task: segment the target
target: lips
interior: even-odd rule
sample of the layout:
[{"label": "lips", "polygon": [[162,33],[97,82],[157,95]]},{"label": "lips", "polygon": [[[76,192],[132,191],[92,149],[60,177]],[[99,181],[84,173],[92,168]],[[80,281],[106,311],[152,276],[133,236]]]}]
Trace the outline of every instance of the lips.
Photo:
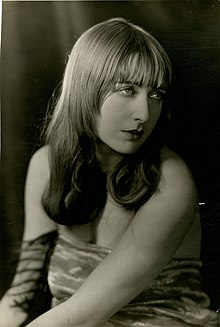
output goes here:
[{"label": "lips", "polygon": [[131,135],[137,139],[141,138],[143,136],[144,132],[141,128],[141,130],[134,129],[125,131],[127,133]]}]

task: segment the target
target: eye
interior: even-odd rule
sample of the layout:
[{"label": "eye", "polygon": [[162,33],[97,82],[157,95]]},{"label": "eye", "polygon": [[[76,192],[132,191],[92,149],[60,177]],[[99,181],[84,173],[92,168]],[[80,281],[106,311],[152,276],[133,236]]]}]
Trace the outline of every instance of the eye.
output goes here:
[{"label": "eye", "polygon": [[164,97],[165,93],[161,91],[157,90],[154,90],[150,92],[149,95],[150,98],[157,101],[158,102],[162,101]]},{"label": "eye", "polygon": [[119,93],[122,95],[127,96],[134,96],[136,92],[134,88],[135,87],[129,86],[125,86],[127,87],[123,87],[119,89]]}]

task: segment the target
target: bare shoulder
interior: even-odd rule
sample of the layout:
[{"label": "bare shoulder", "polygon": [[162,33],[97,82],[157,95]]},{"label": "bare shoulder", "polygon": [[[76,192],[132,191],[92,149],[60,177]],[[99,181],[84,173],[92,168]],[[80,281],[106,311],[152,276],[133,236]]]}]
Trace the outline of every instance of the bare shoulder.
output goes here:
[{"label": "bare shoulder", "polygon": [[161,152],[161,176],[160,189],[162,190],[167,188],[171,189],[174,188],[178,192],[183,194],[187,193],[192,200],[197,200],[197,192],[193,176],[189,168],[182,158],[174,152],[168,148],[164,147]]},{"label": "bare shoulder", "polygon": [[47,215],[43,208],[41,201],[44,192],[47,185],[49,181],[50,174],[49,157],[49,146],[45,146],[36,151],[32,157],[29,164],[26,180],[25,191],[25,222],[24,239],[33,239],[43,234],[51,231],[56,229],[56,225]]},{"label": "bare shoulder", "polygon": [[166,147],[163,147],[161,151],[161,163],[162,173],[166,175],[172,174],[172,173],[187,174],[189,178],[192,178],[192,174],[191,174],[190,170],[185,162],[180,156],[170,149]]},{"label": "bare shoulder", "polygon": [[182,158],[168,148],[164,148],[161,153],[161,162],[162,160],[161,171],[162,177],[160,186],[161,190],[165,192],[165,196],[173,211],[177,211],[175,217],[179,219],[181,230],[184,223],[190,227],[183,241],[175,254],[176,257],[199,257],[201,244],[201,231],[199,210],[197,189],[191,171]]},{"label": "bare shoulder", "polygon": [[43,146],[35,152],[31,158],[29,166],[29,170],[34,170],[34,172],[39,173],[40,173],[40,177],[49,177],[50,172],[49,165],[49,147],[47,146]]}]

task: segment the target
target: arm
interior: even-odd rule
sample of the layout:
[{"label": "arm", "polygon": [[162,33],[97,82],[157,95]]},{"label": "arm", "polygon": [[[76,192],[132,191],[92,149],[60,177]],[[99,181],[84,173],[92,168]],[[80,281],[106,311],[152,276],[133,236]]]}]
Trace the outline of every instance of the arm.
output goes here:
[{"label": "arm", "polygon": [[62,304],[49,311],[30,324],[29,327],[40,327],[44,325],[50,327],[59,327],[64,326],[79,327],[85,327],[102,326],[111,316],[135,297],[156,277],[172,257],[183,240],[193,221],[194,214],[196,209],[197,196],[192,178],[187,168],[180,158],[165,151],[162,155],[162,176],[160,185],[157,191],[151,198],[137,213],[119,243],[109,256],[97,267],[78,291],[72,297]]},{"label": "arm", "polygon": [[56,224],[48,217],[42,206],[41,201],[43,193],[47,184],[49,180],[50,172],[48,156],[48,147],[45,146],[36,152],[31,159],[29,166],[26,180],[25,191],[25,222],[23,240],[32,240],[38,237],[43,234],[56,230],[57,228]]},{"label": "arm", "polygon": [[56,235],[54,232],[55,226],[45,215],[41,206],[41,195],[48,179],[48,167],[45,147],[36,153],[32,158],[29,165],[25,189],[25,230],[18,263],[15,276],[9,289],[4,296],[0,303],[0,326],[9,327],[15,327],[23,325],[24,321],[29,322],[48,309],[47,305],[49,301],[47,285],[47,268],[48,260]]}]

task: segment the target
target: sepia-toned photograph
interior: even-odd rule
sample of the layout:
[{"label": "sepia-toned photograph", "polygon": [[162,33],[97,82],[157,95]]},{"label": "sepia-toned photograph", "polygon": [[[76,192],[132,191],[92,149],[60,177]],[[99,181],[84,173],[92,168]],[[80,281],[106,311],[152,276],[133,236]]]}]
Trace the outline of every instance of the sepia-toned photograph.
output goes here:
[{"label": "sepia-toned photograph", "polygon": [[0,232],[0,327],[220,327],[220,91],[220,1],[136,1],[6,1],[2,0],[1,44],[1,193]]}]

